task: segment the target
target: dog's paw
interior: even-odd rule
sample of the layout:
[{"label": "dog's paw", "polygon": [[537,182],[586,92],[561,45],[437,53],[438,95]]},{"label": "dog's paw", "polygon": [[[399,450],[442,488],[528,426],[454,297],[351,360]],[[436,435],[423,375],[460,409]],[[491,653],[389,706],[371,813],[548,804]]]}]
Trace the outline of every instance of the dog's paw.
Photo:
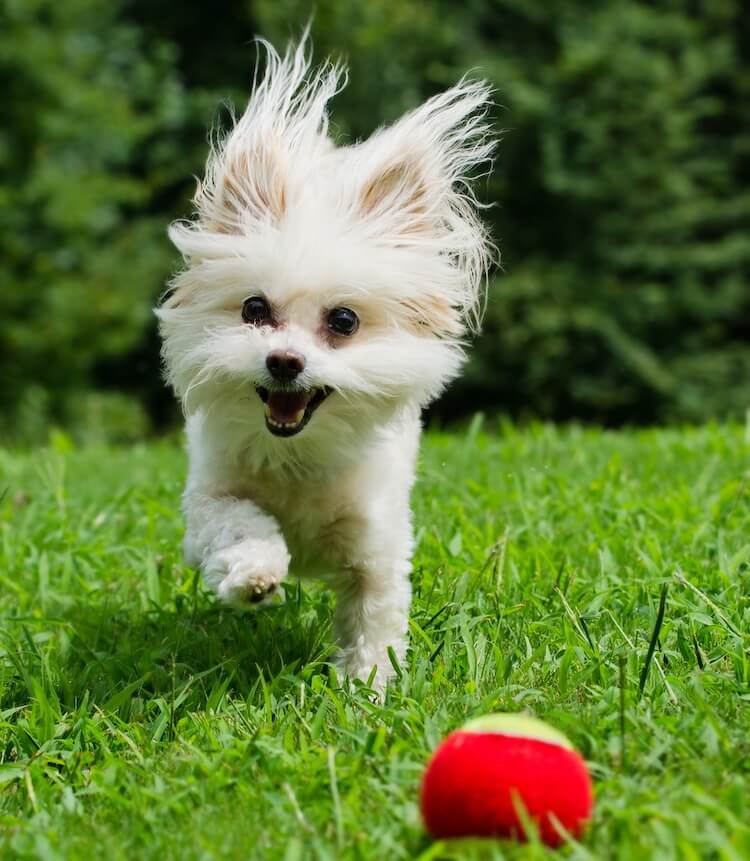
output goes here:
[{"label": "dog's paw", "polygon": [[282,581],[287,576],[290,557],[285,547],[278,543],[263,542],[250,539],[212,554],[206,562],[204,569],[204,577],[207,583],[215,592],[221,602],[233,607],[246,608],[258,604],[274,595]]},{"label": "dog's paw", "polygon": [[342,649],[335,659],[335,664],[340,671],[352,681],[359,680],[371,687],[377,694],[378,698],[382,698],[388,683],[395,677],[395,672],[391,663],[386,646],[372,647],[367,647],[361,636],[355,646]]}]

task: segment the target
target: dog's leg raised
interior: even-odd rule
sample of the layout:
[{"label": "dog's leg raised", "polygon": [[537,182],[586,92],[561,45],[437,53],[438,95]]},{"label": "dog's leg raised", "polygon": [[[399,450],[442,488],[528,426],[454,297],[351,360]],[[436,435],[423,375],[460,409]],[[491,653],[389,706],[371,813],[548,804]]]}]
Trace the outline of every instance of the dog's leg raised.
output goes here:
[{"label": "dog's leg raised", "polygon": [[190,492],[183,497],[187,526],[184,545],[186,562],[201,567],[205,584],[214,591],[222,602],[233,606],[244,607],[257,603],[273,593],[287,574],[290,556],[277,522],[251,501],[228,497],[214,497],[201,493]]}]

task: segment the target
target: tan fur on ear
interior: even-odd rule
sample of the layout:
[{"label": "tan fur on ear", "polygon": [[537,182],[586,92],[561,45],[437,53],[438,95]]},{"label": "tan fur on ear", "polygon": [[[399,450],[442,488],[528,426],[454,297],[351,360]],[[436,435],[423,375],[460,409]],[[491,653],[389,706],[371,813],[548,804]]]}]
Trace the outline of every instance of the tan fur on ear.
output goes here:
[{"label": "tan fur on ear", "polygon": [[370,214],[398,199],[401,207],[413,210],[424,211],[426,192],[424,179],[414,165],[404,162],[389,166],[367,183],[362,191],[361,198],[361,207],[364,214]]},{"label": "tan fur on ear", "polygon": [[405,160],[389,166],[370,179],[364,186],[360,195],[360,210],[364,216],[378,217],[389,213],[393,220],[400,224],[400,233],[420,232],[429,226],[428,209],[428,190],[426,180],[416,165]]},{"label": "tan fur on ear", "polygon": [[227,154],[227,160],[217,186],[211,192],[207,186],[200,186],[196,195],[196,202],[199,210],[204,213],[204,224],[217,233],[241,234],[244,219],[261,220],[268,218],[278,223],[283,217],[287,207],[287,193],[283,175],[283,155],[279,146],[273,140],[252,151],[239,151]]}]

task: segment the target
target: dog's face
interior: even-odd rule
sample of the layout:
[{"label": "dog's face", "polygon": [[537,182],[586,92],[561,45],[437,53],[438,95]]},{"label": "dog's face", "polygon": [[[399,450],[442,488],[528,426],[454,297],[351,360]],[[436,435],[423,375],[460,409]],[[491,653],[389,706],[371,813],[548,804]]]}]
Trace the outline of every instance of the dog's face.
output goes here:
[{"label": "dog's face", "polygon": [[159,313],[168,376],[188,412],[220,410],[268,448],[293,445],[293,439],[346,441],[347,437],[378,425],[404,404],[423,405],[436,396],[460,368],[466,319],[477,311],[480,287],[488,258],[488,242],[462,181],[467,169],[487,158],[491,150],[479,112],[487,100],[487,89],[477,84],[462,84],[359,145],[336,148],[326,135],[325,105],[337,88],[339,69],[326,67],[305,84],[308,67],[301,48],[281,60],[271,53],[267,72],[247,110],[224,141],[213,150],[196,198],[199,219],[191,224],[173,224],[169,234],[187,261]]}]

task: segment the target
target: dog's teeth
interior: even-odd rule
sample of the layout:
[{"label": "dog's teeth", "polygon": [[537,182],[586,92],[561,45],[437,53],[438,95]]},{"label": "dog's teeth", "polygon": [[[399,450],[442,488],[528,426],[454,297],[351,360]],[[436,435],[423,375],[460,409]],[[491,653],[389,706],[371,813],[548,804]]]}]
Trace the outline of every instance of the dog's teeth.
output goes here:
[{"label": "dog's teeth", "polygon": [[268,401],[264,402],[264,411],[267,423],[272,427],[289,431],[298,429],[304,421],[309,402],[314,398],[318,391],[317,389],[313,389],[304,407],[297,411],[292,421],[279,421],[273,415],[271,406]]},{"label": "dog's teeth", "polygon": [[301,419],[293,422],[280,422],[274,419],[271,415],[267,413],[267,419],[269,424],[273,426],[278,428],[291,429],[296,428],[299,424]]}]

